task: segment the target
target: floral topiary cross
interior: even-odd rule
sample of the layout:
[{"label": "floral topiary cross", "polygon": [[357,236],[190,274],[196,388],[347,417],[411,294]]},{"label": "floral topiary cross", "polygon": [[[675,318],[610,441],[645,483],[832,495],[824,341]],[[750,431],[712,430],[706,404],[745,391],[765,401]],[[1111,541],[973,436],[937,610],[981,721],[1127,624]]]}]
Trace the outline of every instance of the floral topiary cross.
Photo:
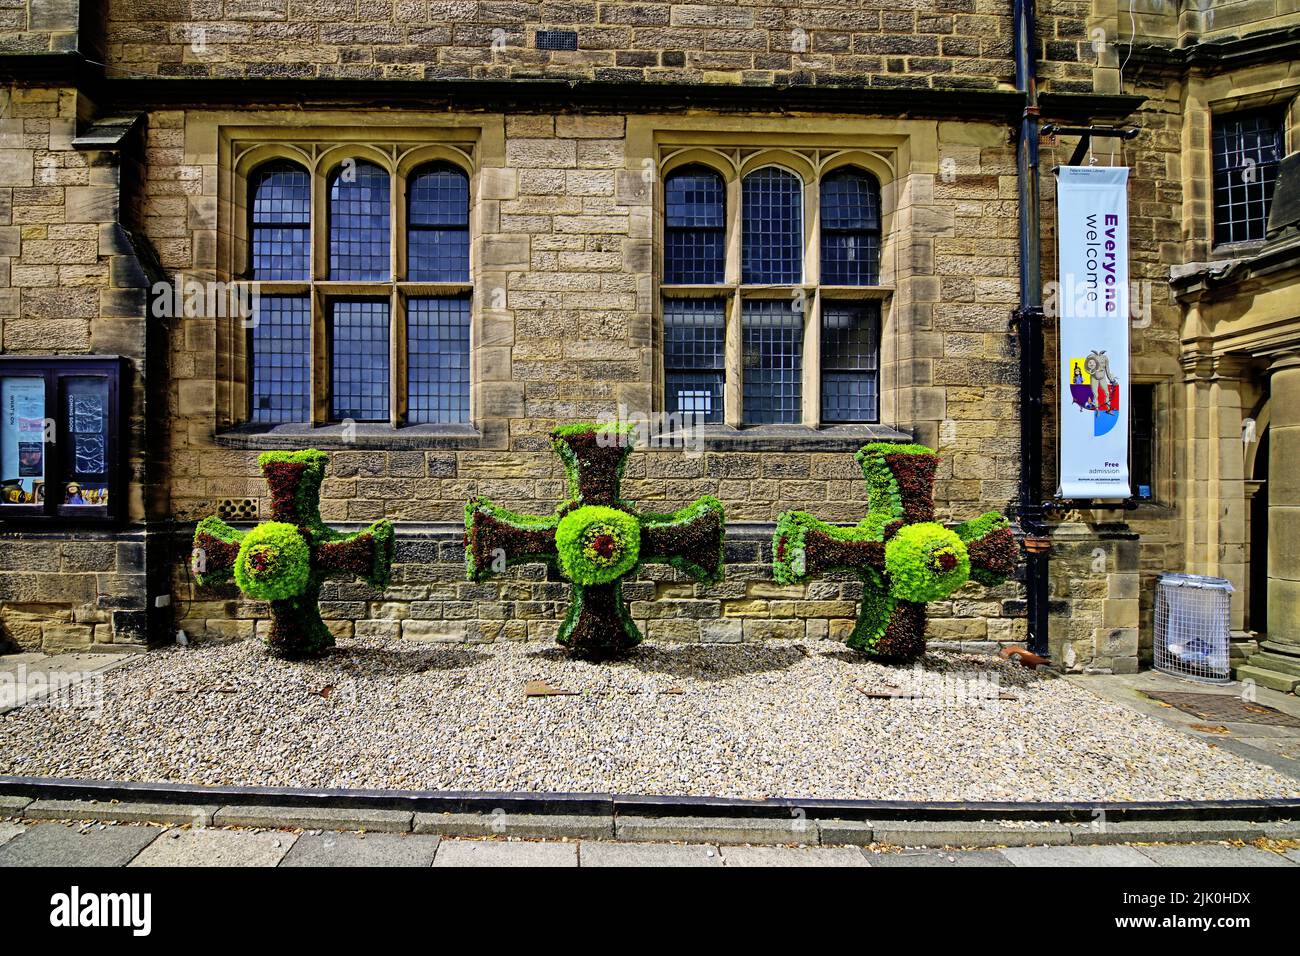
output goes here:
[{"label": "floral topiary cross", "polygon": [[782,584],[802,583],[831,570],[850,571],[863,577],[864,592],[856,625],[846,644],[879,660],[910,660],[925,652],[925,603],[951,594],[971,577],[987,586],[999,583],[1015,571],[1019,549],[1005,517],[992,511],[950,530],[935,521],[932,494],[937,455],[926,446],[871,443],[855,454],[868,484],[868,513],[857,526],[830,525],[804,512],[790,511],[780,515],[774,537],[774,577]]},{"label": "floral topiary cross", "polygon": [[553,448],[565,464],[570,497],[551,516],[541,517],[515,514],[479,496],[466,506],[466,555],[468,578],[478,582],[515,564],[544,562],[556,567],[573,586],[572,601],[557,638],[574,656],[596,661],[620,656],[643,640],[622,597],[622,581],[644,563],[667,563],[703,583],[721,580],[724,512],[718,499],[706,495],[673,514],[639,513],[620,497],[620,483],[627,458],[634,445],[633,426],[584,423],[556,428],[551,434]]},{"label": "floral topiary cross", "polygon": [[323,452],[309,450],[297,452],[272,452],[261,454],[258,461],[271,492],[272,519],[245,532],[232,528],[216,515],[203,519],[196,528],[192,564],[198,584],[206,586],[220,584],[233,579],[244,595],[271,602],[272,624],[266,641],[273,655],[294,659],[315,655],[334,644],[334,638],[320,616],[318,602],[322,579],[335,575],[360,577],[376,588],[387,588],[393,556],[394,540],[392,523],[384,518],[357,534],[347,535],[326,527],[319,513],[320,489],[329,457]]}]

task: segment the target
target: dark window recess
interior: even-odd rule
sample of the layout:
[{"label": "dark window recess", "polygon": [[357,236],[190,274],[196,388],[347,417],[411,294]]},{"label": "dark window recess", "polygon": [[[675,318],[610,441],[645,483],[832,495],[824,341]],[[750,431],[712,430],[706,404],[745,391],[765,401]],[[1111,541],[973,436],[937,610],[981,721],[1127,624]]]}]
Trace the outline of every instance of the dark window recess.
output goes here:
[{"label": "dark window recess", "polygon": [[371,281],[387,281],[390,277],[390,184],[388,174],[381,168],[371,163],[348,160],[335,169],[329,179],[329,279],[334,280]]},{"label": "dark window recess", "polygon": [[664,303],[665,365],[665,392],[667,413],[680,415],[690,423],[720,423],[724,421],[725,349],[725,299],[686,299],[668,298]]},{"label": "dark window recess", "polygon": [[470,347],[470,296],[422,297],[408,299],[406,312],[408,379],[408,424],[469,422]]},{"label": "dark window recess", "polygon": [[880,193],[878,184],[873,176],[855,168],[845,168],[824,176],[821,186],[821,282],[830,285],[875,285],[879,283],[880,239]]},{"label": "dark window recess", "polygon": [[535,36],[535,45],[537,49],[542,50],[570,51],[578,49],[578,35],[575,30],[537,30]]},{"label": "dark window recess", "polygon": [[880,305],[876,302],[854,303],[824,302],[822,306],[821,350],[821,420],[826,423],[866,423],[879,421],[879,384]]},{"label": "dark window recess", "polygon": [[389,340],[390,320],[388,299],[340,299],[330,302],[331,416],[336,421],[372,422],[389,420]]},{"label": "dark window recess", "polygon": [[250,421],[260,424],[277,424],[310,421],[310,342],[311,310],[309,297],[268,295],[254,299],[253,325],[250,330],[251,382]]},{"label": "dark window recess", "polygon": [[307,171],[288,162],[275,162],[259,168],[252,177],[250,193],[251,245],[250,279],[263,281],[304,280],[309,279],[310,233],[310,183]]},{"label": "dark window recess", "polygon": [[743,411],[745,424],[796,424],[801,421],[803,312],[796,309],[794,302],[780,299],[760,299],[744,301],[742,321],[744,365],[743,374]]},{"label": "dark window recess", "polygon": [[1150,499],[1154,497],[1155,428],[1155,384],[1132,384],[1131,388],[1132,398],[1131,417],[1130,480],[1133,497],[1141,499]]},{"label": "dark window recess", "polygon": [[746,284],[784,284],[797,283],[802,280],[803,244],[802,182],[794,174],[774,167],[765,167],[745,176],[742,189],[742,281]]},{"label": "dark window recess", "polygon": [[1265,239],[1268,216],[1283,150],[1281,113],[1274,109],[1233,114],[1215,118],[1213,127],[1214,236],[1216,244]]},{"label": "dark window recess", "polygon": [[664,282],[668,284],[717,284],[723,282],[725,254],[725,186],[722,178],[717,172],[702,166],[689,166],[672,173],[665,182],[665,257]]},{"label": "dark window recess", "polygon": [[407,278],[412,281],[443,282],[467,282],[469,278],[469,200],[468,177],[462,170],[449,164],[440,163],[418,169],[408,180],[408,219]]},{"label": "dark window recess", "polygon": [[121,360],[115,357],[39,358],[0,356],[0,520],[102,521],[115,519],[120,513],[122,490],[120,459],[121,412],[120,397]]}]

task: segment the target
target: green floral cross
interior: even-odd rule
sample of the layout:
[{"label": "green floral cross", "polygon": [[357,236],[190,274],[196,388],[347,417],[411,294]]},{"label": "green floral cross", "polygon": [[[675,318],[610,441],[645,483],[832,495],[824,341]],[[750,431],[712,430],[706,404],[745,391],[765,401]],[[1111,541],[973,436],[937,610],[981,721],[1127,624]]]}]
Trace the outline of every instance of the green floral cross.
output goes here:
[{"label": "green floral cross", "polygon": [[516,514],[479,496],[466,506],[466,557],[468,578],[479,582],[516,564],[546,562],[573,585],[572,601],[557,638],[574,656],[597,661],[621,656],[643,640],[622,597],[622,581],[644,563],[666,563],[703,582],[720,581],[723,571],[724,512],[716,498],[705,496],[673,514],[639,513],[619,495],[625,462],[634,445],[633,426],[584,423],[557,428],[551,433],[552,446],[565,465],[570,496],[552,515],[543,517]]},{"label": "green floral cross", "polygon": [[868,513],[857,526],[830,525],[805,512],[789,511],[780,515],[773,541],[775,579],[782,584],[797,584],[830,571],[847,571],[860,575],[865,585],[858,620],[846,644],[879,660],[911,660],[925,652],[925,603],[946,597],[971,579],[992,586],[1014,573],[1019,549],[1005,517],[992,511],[950,530],[934,520],[933,485],[938,459],[933,450],[921,445],[871,443],[855,454],[868,484]]},{"label": "green floral cross", "polygon": [[196,527],[192,565],[198,584],[211,587],[233,579],[245,596],[270,602],[272,622],[266,641],[273,655],[294,659],[316,655],[334,644],[334,638],[319,614],[320,585],[327,576],[356,576],[382,591],[388,585],[394,549],[393,525],[386,518],[351,536],[329,529],[319,514],[320,489],[329,456],[313,449],[299,452],[271,452],[260,455],[259,464],[271,491],[272,519],[245,532],[232,528],[216,515],[203,519]]}]

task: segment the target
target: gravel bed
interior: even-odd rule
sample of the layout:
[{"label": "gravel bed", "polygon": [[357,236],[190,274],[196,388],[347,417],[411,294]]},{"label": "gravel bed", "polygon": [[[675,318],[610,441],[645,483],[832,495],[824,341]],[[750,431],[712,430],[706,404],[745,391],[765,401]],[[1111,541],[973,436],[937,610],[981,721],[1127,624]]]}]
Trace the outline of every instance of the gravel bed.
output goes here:
[{"label": "gravel bed", "polygon": [[[916,668],[875,665],[830,642],[773,642],[739,645],[646,644],[619,665],[569,662],[557,647],[542,644],[446,645],[368,638],[347,641],[322,661],[295,664],[274,660],[252,639],[156,651],[104,675],[100,714],[70,706],[25,707],[0,717],[0,773],[238,785],[594,792],[927,800],[1163,800],[1300,797],[1299,783],[1092,694],[1072,682],[1038,675],[992,657],[951,652],[930,653]],[[524,698],[525,685],[534,679],[579,694]],[[893,689],[923,699],[878,699],[861,692]]]}]

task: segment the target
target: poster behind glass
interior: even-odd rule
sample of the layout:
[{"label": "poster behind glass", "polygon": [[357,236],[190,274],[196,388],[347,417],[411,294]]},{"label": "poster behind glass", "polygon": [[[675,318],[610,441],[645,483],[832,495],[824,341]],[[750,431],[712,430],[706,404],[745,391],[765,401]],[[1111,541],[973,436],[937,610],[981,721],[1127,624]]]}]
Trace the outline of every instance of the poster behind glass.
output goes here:
[{"label": "poster behind glass", "polygon": [[61,504],[72,507],[105,507],[109,504],[108,419],[109,396],[107,379],[102,377],[64,378],[63,398],[66,406],[67,443],[64,456],[65,470]]},{"label": "poster behind glass", "polygon": [[45,383],[43,378],[25,377],[6,377],[0,380],[0,507],[42,505],[45,495]]}]

